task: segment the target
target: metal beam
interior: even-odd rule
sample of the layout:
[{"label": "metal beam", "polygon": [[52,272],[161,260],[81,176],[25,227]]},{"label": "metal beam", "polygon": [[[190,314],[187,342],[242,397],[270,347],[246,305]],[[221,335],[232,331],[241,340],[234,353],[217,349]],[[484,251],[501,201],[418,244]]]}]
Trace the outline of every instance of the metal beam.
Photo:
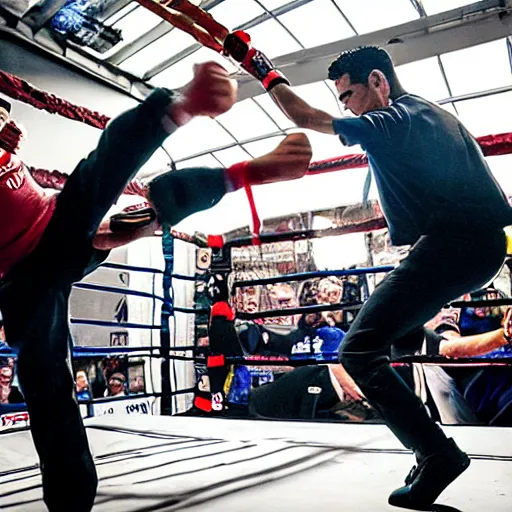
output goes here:
[{"label": "metal beam", "polygon": [[[232,30],[247,30],[265,21],[276,18],[276,17],[291,11],[311,2],[312,0],[292,0],[292,1],[272,11],[267,11],[253,19],[247,21]],[[194,53],[196,51],[202,47],[198,43],[194,43],[177,54],[170,57],[164,61],[159,63],[152,68],[146,71],[143,77],[144,80],[149,80],[172,65]],[[299,42],[300,46],[303,47],[301,43]]]},{"label": "metal beam", "polygon": [[139,92],[134,90],[134,86],[135,82],[117,72],[117,74],[91,59],[78,54],[68,47],[65,54],[56,44],[52,49],[48,46],[44,46],[39,42],[15,30],[4,27],[0,27],[0,43],[2,46],[2,52],[0,52],[0,69],[2,69],[3,57],[8,62],[9,54],[9,45],[23,46],[28,48],[32,53],[41,54],[65,67],[71,68],[76,72],[109,86],[118,91],[137,99],[141,100]]},{"label": "metal beam", "polygon": [[[328,66],[341,52],[362,45],[377,45],[385,47],[390,53],[396,65],[400,65],[503,38],[512,34],[512,0],[487,0],[425,18],[421,18],[401,25],[304,50],[295,52],[273,59],[275,66],[281,70],[294,85],[301,85],[326,79]],[[239,83],[239,101],[262,93],[261,85],[247,74],[239,74],[235,76]]]},{"label": "metal beam", "polygon": [[456,103],[480,98],[487,97],[512,91],[512,85],[505,86],[467,94],[456,96],[451,96],[447,98],[435,102],[441,105],[451,103],[455,104]]},{"label": "metal beam", "polygon": [[98,20],[103,22],[118,12],[123,9],[129,4],[130,4],[132,0],[118,0],[109,4],[108,4],[107,8],[98,16]]},{"label": "metal beam", "polygon": [[198,42],[195,45],[189,46],[178,53],[172,56],[157,64],[145,72],[142,78],[143,81],[148,81],[161,72],[165,70],[181,60],[186,58],[202,48],[202,47]]},{"label": "metal beam", "polygon": [[[329,64],[341,51],[363,44],[377,44],[387,46],[397,65],[406,63],[502,38],[512,34],[512,0],[485,0],[468,6],[373,33],[359,36],[310,49],[303,50],[276,58],[274,62],[288,77],[294,85],[309,83],[324,79]],[[107,63],[89,56],[90,63],[82,58],[78,59],[71,52],[63,57],[71,64],[83,66],[104,80],[110,81],[115,88],[126,88],[126,78],[132,82],[132,92],[138,96],[147,94],[151,87],[144,86],[140,81],[123,73],[118,73],[124,76],[120,81],[112,76],[113,68]],[[261,94],[263,90],[257,82],[247,75],[239,73],[239,100]],[[51,46],[44,49],[53,54],[58,53],[62,56],[62,51],[58,52]],[[40,44],[30,41],[41,49]],[[33,39],[26,34],[24,39]],[[214,4],[219,0],[209,0]],[[290,5],[297,4],[297,0]]]},{"label": "metal beam", "polygon": [[67,0],[45,0],[44,2],[36,4],[27,11],[26,11],[21,19],[21,21],[31,28],[34,35],[59,11],[59,10],[67,4]]},{"label": "metal beam", "polygon": [[174,27],[165,21],[161,21],[158,25],[148,32],[147,32],[140,37],[120,49],[111,55],[106,61],[114,65],[118,64],[129,58],[139,51],[143,49],[171,31]]},{"label": "metal beam", "polygon": [[1,0],[0,5],[0,10],[4,16],[6,11],[12,16],[17,19],[18,19],[30,9],[30,5],[29,0]]}]

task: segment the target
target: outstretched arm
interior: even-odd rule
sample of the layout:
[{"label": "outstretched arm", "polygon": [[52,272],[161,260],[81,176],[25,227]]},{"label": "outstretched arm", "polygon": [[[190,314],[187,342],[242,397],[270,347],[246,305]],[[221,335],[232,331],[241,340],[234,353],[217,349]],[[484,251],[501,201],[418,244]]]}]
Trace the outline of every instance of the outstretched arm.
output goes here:
[{"label": "outstretched arm", "polygon": [[235,31],[227,36],[224,43],[225,51],[241,64],[244,69],[261,82],[262,86],[269,92],[284,114],[299,127],[313,130],[328,134],[335,134],[333,126],[333,116],[312,107],[293,92],[287,79],[281,72],[276,69],[268,57],[260,51],[252,47],[250,35],[243,31]]},{"label": "outstretched arm", "polygon": [[280,83],[272,88],[270,94],[276,103],[287,117],[295,123],[299,127],[309,129],[328,134],[335,134],[333,123],[334,117],[323,111],[312,107],[296,94],[291,87],[284,83]]},{"label": "outstretched arm", "polygon": [[503,346],[507,345],[507,341],[504,335],[503,327],[493,331],[480,334],[461,337],[451,337],[440,342],[439,351],[439,355],[451,358],[472,357],[483,355],[491,352]]}]

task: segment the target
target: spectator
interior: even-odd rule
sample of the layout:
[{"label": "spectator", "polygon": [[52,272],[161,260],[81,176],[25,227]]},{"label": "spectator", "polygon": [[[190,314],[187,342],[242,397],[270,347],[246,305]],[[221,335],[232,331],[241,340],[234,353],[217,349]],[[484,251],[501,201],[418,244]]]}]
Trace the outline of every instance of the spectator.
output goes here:
[{"label": "spectator", "polygon": [[14,358],[0,358],[0,404],[16,404],[23,403],[24,399],[17,386],[13,386],[14,370]]},{"label": "spectator", "polygon": [[86,373],[83,369],[76,372],[76,383],[75,381],[77,400],[92,400],[92,395],[89,386],[88,378]]},{"label": "spectator", "polygon": [[145,389],[145,385],[143,376],[139,375],[137,375],[130,379],[129,386],[129,390],[130,394],[144,393]]},{"label": "spectator", "polygon": [[123,373],[116,372],[111,375],[108,381],[108,384],[105,396],[112,397],[116,397],[125,396],[126,394],[125,383],[126,385],[126,378]]}]

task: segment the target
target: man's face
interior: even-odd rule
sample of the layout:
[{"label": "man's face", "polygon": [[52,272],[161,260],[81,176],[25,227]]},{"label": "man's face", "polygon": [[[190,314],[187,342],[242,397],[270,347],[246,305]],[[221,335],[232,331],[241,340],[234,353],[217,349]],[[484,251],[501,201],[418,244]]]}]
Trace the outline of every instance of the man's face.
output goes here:
[{"label": "man's face", "polygon": [[132,380],[130,382],[129,389],[131,393],[136,393],[144,391],[144,381],[142,377],[141,376],[137,376]]},{"label": "man's face", "polygon": [[343,289],[341,283],[334,282],[329,279],[323,279],[319,282],[318,286],[317,301],[321,304],[332,304],[336,303],[341,302],[342,293]]},{"label": "man's face", "polygon": [[88,381],[86,375],[83,373],[78,373],[76,377],[76,385],[77,391],[80,391],[87,388],[88,386]]},{"label": "man's face", "polygon": [[369,86],[357,83],[352,85],[349,74],[345,74],[335,81],[336,88],[339,94],[339,99],[345,109],[347,109],[358,116],[375,109],[387,106],[387,100],[385,103],[374,87]]},{"label": "man's face", "polygon": [[8,385],[11,381],[13,375],[13,371],[11,367],[9,366],[5,366],[0,369],[0,384],[3,385]]},{"label": "man's face", "polygon": [[271,286],[269,294],[272,305],[272,308],[281,309],[292,308],[297,306],[296,294],[291,286],[287,284],[279,284]]},{"label": "man's face", "polygon": [[110,391],[112,395],[115,395],[123,391],[123,384],[117,379],[111,379],[108,384],[109,386]]},{"label": "man's face", "polygon": [[242,305],[241,311],[251,313],[257,312],[259,309],[259,305],[260,291],[258,287],[248,286],[240,289],[240,293]]}]

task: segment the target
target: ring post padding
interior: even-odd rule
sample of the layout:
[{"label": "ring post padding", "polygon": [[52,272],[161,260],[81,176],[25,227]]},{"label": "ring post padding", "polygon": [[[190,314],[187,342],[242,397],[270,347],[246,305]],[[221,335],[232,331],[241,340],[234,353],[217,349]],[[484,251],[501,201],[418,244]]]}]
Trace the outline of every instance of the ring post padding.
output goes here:
[{"label": "ring post padding", "polygon": [[[174,314],[174,296],[172,288],[172,277],[174,266],[174,239],[169,226],[163,225],[162,247],[164,259],[163,282],[163,291],[164,301],[161,308],[161,323],[160,340],[162,350],[170,350],[170,319]],[[167,357],[162,359],[161,368],[161,384],[162,388],[161,411],[161,415],[172,415],[172,390],[170,376],[170,359]]]}]

